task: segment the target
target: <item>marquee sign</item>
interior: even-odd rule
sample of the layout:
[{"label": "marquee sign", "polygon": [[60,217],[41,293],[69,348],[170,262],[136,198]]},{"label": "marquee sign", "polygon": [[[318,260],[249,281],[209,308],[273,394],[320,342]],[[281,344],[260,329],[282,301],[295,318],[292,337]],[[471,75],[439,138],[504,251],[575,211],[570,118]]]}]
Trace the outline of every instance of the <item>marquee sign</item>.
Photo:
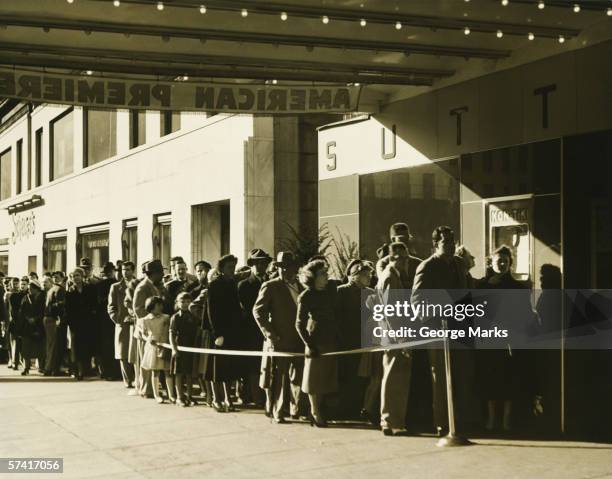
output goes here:
[{"label": "marquee sign", "polygon": [[251,84],[229,84],[177,81],[173,82],[80,75],[71,75],[16,69],[0,68],[0,97],[9,97],[28,101],[78,105],[92,107],[120,109],[144,109],[249,113],[289,114],[334,112],[339,113],[358,111],[361,86],[314,86],[296,85],[286,86]]}]

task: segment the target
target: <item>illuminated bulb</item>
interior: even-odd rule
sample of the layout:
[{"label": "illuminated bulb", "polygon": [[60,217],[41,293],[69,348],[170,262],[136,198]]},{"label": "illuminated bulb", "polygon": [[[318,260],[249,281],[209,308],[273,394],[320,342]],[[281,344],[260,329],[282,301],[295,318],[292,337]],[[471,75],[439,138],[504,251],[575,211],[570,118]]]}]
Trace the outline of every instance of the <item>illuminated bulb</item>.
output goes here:
[{"label": "illuminated bulb", "polygon": [[202,14],[204,14],[208,11],[207,10],[205,5],[201,5],[199,8],[199,12]]},{"label": "illuminated bulb", "polygon": [[164,9],[164,5],[163,2],[158,2],[157,5],[157,10],[162,11]]},{"label": "illuminated bulb", "polygon": [[543,9],[545,8],[545,4],[544,1],[540,0],[538,3],[538,9],[542,10]]},{"label": "illuminated bulb", "polygon": [[67,3],[72,4],[74,3],[74,0],[67,0]]},{"label": "illuminated bulb", "polygon": [[367,23],[366,19],[361,19],[360,21],[360,25],[361,27],[365,27],[367,24]]},{"label": "illuminated bulb", "polygon": [[400,30],[402,27],[401,21],[400,23],[399,21],[395,23],[395,28],[396,30]]},{"label": "illuminated bulb", "polygon": [[329,22],[329,17],[327,16],[323,16],[322,19],[322,23],[324,24],[328,24]]},{"label": "illuminated bulb", "polygon": [[559,43],[563,44],[565,41],[565,37],[562,35],[560,35],[558,39]]},{"label": "illuminated bulb", "polygon": [[241,15],[244,19],[245,18],[248,16],[248,10],[246,9],[242,9],[241,11]]},{"label": "illuminated bulb", "polygon": [[276,79],[273,79],[272,82],[273,85],[276,85],[278,83]]},{"label": "illuminated bulb", "polygon": [[574,4],[573,9],[574,13],[579,13],[581,10],[581,8],[579,4]]},{"label": "illuminated bulb", "polygon": [[608,17],[609,16],[612,16],[612,8],[608,8],[606,13]]},{"label": "illuminated bulb", "polygon": [[469,27],[465,27],[463,31],[465,35],[469,35],[471,32],[471,31]]},{"label": "illuminated bulb", "polygon": [[501,2],[502,6],[507,6],[509,4],[509,0],[502,0]]},{"label": "illuminated bulb", "polygon": [[[85,74],[89,76],[93,75],[93,71],[91,70],[87,70],[86,69]],[[71,3],[70,1],[69,3]]]},{"label": "illuminated bulb", "polygon": [[503,34],[502,30],[497,30],[496,34],[497,38],[502,38],[503,36]]},{"label": "illuminated bulb", "polygon": [[533,41],[535,38],[535,36],[531,31],[528,35],[528,39],[531,41]]},{"label": "illuminated bulb", "polygon": [[280,17],[282,21],[286,21],[288,18],[288,16],[286,12],[282,12],[280,16]]},{"label": "illuminated bulb", "polygon": [[115,7],[119,7],[120,5],[120,0],[114,0],[113,3],[113,4]]}]

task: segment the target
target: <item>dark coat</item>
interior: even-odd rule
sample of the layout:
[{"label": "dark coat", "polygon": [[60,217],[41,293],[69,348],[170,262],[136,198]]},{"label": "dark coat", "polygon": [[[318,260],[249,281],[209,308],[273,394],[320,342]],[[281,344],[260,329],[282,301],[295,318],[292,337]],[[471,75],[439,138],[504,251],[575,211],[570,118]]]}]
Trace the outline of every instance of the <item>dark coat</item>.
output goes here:
[{"label": "dark coat", "polygon": [[336,318],[340,332],[339,341],[339,347],[343,350],[349,350],[361,347],[361,325],[362,295],[374,294],[374,291],[369,288],[362,288],[352,283],[342,285],[337,288],[336,311]]},{"label": "dark coat", "polygon": [[44,337],[44,330],[43,319],[45,304],[45,293],[41,291],[34,300],[30,294],[24,295],[21,302],[19,312],[19,330],[21,336],[37,340],[42,340]]},{"label": "dark coat", "polygon": [[[208,299],[207,303],[209,319],[212,327],[212,338],[224,337],[224,344],[217,348],[228,349],[239,349],[245,343],[243,317],[237,290],[236,280],[219,277],[211,281],[208,291]],[[228,381],[242,378],[241,362],[238,357],[215,355],[214,360],[214,381]]]},{"label": "dark coat", "polygon": [[[252,310],[254,319],[266,339],[274,338],[274,350],[284,352],[303,352],[304,344],[296,331],[295,324],[297,313],[297,304],[293,299],[288,287],[283,279],[279,277],[263,283]],[[303,292],[303,287],[297,282],[298,291]]]},{"label": "dark coat", "polygon": [[72,344],[71,344],[73,360],[87,360],[93,355],[96,336],[96,317],[98,305],[96,287],[90,284],[84,284],[82,290],[79,292],[73,284],[66,292],[65,310],[67,322],[70,328]]},{"label": "dark coat", "polygon": [[252,273],[247,279],[243,280],[238,283],[238,293],[244,317],[245,335],[246,340],[244,347],[249,350],[255,350],[260,351],[263,345],[263,336],[253,316],[253,309],[263,282],[263,281]]},{"label": "dark coat", "polygon": [[45,312],[45,316],[50,317],[55,317],[60,319],[64,319],[65,313],[65,302],[66,290],[63,286],[55,285],[49,289],[46,294]]}]

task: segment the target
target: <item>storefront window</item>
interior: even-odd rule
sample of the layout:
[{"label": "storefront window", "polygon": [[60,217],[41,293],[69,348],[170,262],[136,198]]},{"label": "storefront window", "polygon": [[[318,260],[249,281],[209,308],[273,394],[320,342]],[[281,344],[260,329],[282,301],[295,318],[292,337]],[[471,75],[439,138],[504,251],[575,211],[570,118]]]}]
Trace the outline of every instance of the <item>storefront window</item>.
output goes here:
[{"label": "storefront window", "polygon": [[146,111],[132,110],[130,113],[130,148],[134,148],[141,145],[145,144],[146,140]]},{"label": "storefront window", "polygon": [[11,162],[12,158],[11,154],[11,150],[10,148],[1,153],[0,154],[0,200],[8,199],[11,195]]},{"label": "storefront window", "polygon": [[74,135],[73,110],[72,108],[51,122],[50,127],[50,140],[51,144],[50,149],[51,154],[50,167],[50,181],[67,175],[72,173],[74,159],[73,155]]},{"label": "storefront window", "polygon": [[85,109],[84,121],[85,133],[84,138],[86,142],[86,155],[85,166],[90,166],[116,155],[116,135],[117,131],[116,116],[116,111],[112,110],[97,110]]},{"label": "storefront window", "polygon": [[67,266],[67,241],[66,236],[53,235],[53,237],[45,236],[44,243],[44,254],[43,258],[44,264],[43,266],[45,271],[61,271],[66,272]]},{"label": "storefront window", "polygon": [[81,258],[89,258],[92,265],[92,272],[97,275],[101,275],[102,266],[109,261],[109,233],[108,230],[88,233],[81,234]]},{"label": "storefront window", "polygon": [[0,255],[0,272],[5,273],[3,274],[8,275],[9,262],[9,258],[7,254],[2,254],[4,255]]},{"label": "storefront window", "polygon": [[157,215],[155,218],[153,232],[153,245],[154,259],[160,260],[165,268],[169,270],[171,254],[171,214],[165,214],[163,215]]},{"label": "storefront window", "polygon": [[138,230],[136,220],[127,220],[124,221],[122,237],[122,259],[125,261],[131,261],[137,264],[137,248]]}]

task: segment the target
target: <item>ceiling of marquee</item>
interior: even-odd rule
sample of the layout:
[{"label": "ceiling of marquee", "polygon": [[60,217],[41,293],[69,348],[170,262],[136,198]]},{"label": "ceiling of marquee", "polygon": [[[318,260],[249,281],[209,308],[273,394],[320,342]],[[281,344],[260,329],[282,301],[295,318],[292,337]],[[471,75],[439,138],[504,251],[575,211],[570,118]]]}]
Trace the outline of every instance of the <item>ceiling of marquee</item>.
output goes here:
[{"label": "ceiling of marquee", "polygon": [[[288,82],[362,83],[380,94],[406,96],[435,87],[612,38],[612,15],[606,15],[612,0],[581,1],[579,14],[574,12],[574,1],[547,0],[543,9],[538,8],[538,0],[509,0],[505,7],[500,0],[183,0],[164,1],[162,10],[157,0],[119,0],[117,7],[112,0],[3,0],[0,4],[0,64],[117,73],[124,75],[146,74],[172,78],[182,74],[197,78],[243,81],[263,81],[271,79]],[[535,39],[529,40],[528,33],[534,33]]]}]

